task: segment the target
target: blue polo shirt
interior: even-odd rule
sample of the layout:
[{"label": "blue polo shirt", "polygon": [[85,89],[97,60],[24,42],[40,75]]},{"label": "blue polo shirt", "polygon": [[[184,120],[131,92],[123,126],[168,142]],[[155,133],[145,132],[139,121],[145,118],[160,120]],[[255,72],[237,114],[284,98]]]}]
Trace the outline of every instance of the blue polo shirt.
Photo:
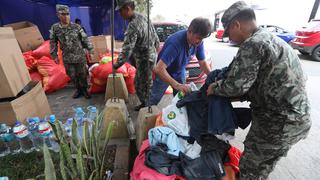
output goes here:
[{"label": "blue polo shirt", "polygon": [[185,75],[185,68],[192,56],[196,55],[197,59],[200,60],[204,60],[205,58],[205,54],[204,50],[203,41],[200,45],[196,46],[191,46],[189,47],[187,40],[187,30],[182,30],[173,34],[166,40],[164,45],[158,56],[158,60],[161,59],[167,66],[167,70],[170,75],[174,78],[177,78]]}]

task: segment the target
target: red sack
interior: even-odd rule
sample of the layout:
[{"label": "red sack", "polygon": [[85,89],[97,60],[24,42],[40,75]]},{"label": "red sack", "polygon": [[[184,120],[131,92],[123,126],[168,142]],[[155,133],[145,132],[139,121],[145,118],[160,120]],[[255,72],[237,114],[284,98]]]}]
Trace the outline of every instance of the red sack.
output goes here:
[{"label": "red sack", "polygon": [[132,172],[130,173],[130,177],[135,180],[146,180],[144,179],[153,180],[168,180],[183,179],[175,175],[167,176],[160,173],[144,165],[145,159],[145,152],[150,145],[149,144],[149,140],[144,140],[146,141],[143,141],[139,154],[136,158],[134,164]]},{"label": "red sack", "polygon": [[101,93],[105,92],[106,88],[105,84],[104,86],[103,86],[93,83],[92,83],[89,89],[89,92],[93,94],[96,93]]},{"label": "red sack", "polygon": [[125,65],[127,69],[127,73],[128,75],[129,76],[125,77],[125,81],[128,91],[130,94],[134,94],[136,92],[135,87],[134,81],[136,72],[136,68],[130,64],[128,63],[123,64]]},{"label": "red sack", "polygon": [[52,57],[50,53],[50,40],[46,40],[48,41],[43,42],[37,49],[33,50],[33,56],[38,59],[39,59],[44,56],[48,57],[52,59]]},{"label": "red sack", "polygon": [[39,72],[35,71],[35,72],[30,73],[30,76],[33,81],[42,81],[43,77],[42,76]]},{"label": "red sack", "polygon": [[67,75],[65,70],[64,66],[60,64],[58,65],[51,59],[45,56],[44,56],[38,60],[37,63],[37,67],[38,71],[43,77],[42,84],[46,93],[52,92],[59,89],[63,88],[67,84],[70,79]]},{"label": "red sack", "polygon": [[[48,40],[44,42],[36,49],[32,51],[34,52],[32,54],[34,58],[39,59],[43,57],[43,56],[47,57],[51,59],[53,59],[50,53],[50,40]],[[58,43],[58,54],[59,64],[63,64],[62,56],[62,52],[60,48],[60,43]]]},{"label": "red sack", "polygon": [[37,70],[36,61],[36,60],[33,56],[33,52],[31,51],[26,51],[28,52],[24,52],[23,55],[25,62],[25,63],[27,67],[29,72],[32,72]]}]

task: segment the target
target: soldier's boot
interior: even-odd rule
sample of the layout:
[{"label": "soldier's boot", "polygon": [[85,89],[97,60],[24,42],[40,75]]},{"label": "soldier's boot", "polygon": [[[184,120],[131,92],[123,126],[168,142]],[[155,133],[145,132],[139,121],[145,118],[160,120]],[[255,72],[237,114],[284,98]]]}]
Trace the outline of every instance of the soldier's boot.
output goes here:
[{"label": "soldier's boot", "polygon": [[136,111],[139,111],[140,109],[145,107],[145,103],[143,103],[139,105],[134,107],[135,112]]},{"label": "soldier's boot", "polygon": [[88,92],[86,88],[83,88],[82,90],[83,94],[86,99],[90,99],[91,97],[90,93]]},{"label": "soldier's boot", "polygon": [[78,88],[74,93],[72,97],[75,99],[79,98],[82,94],[82,91]]}]

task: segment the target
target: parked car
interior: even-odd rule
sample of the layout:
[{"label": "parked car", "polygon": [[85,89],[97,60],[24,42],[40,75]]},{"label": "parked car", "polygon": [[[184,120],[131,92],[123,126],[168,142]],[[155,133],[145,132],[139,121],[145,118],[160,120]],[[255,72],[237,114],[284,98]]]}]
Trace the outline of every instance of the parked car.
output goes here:
[{"label": "parked car", "polygon": [[295,38],[295,34],[292,32],[290,32],[286,30],[285,29],[278,26],[272,25],[260,25],[259,27],[263,28],[271,32],[282,39],[288,43]]},{"label": "parked car", "polygon": [[[159,51],[161,50],[166,39],[172,34],[181,30],[183,30],[189,28],[185,25],[181,23],[163,22],[159,23],[153,23],[154,26],[157,33],[159,37],[160,42],[160,46]],[[200,84],[200,85],[204,84],[206,77],[207,77],[205,73],[200,69],[200,66],[196,57],[195,55],[189,62],[189,63],[186,67],[186,82],[188,83],[193,82],[196,84]]]},{"label": "parked car", "polygon": [[298,50],[301,54],[306,55],[311,55],[314,60],[319,61],[320,61],[320,19],[316,19],[318,20],[313,20],[311,21],[304,27],[296,32],[296,37],[292,42],[291,40],[291,45],[293,48]]}]

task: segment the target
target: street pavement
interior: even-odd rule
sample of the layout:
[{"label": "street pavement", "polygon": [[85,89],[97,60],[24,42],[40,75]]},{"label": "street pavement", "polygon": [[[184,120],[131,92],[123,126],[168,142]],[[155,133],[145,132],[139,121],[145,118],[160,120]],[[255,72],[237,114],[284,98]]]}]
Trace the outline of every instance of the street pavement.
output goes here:
[{"label": "street pavement", "polygon": [[[274,170],[269,176],[269,180],[320,180],[320,114],[320,62],[313,61],[309,56],[303,56],[297,52],[300,58],[302,67],[308,79],[307,82],[307,91],[311,106],[311,113],[312,127],[308,136],[306,139],[299,142],[291,148],[286,157],[282,158],[278,163]],[[236,54],[238,48],[227,43],[220,42],[212,37],[210,37],[205,40],[205,46],[211,57],[213,59],[214,69],[222,68],[228,65]],[[242,130],[236,130],[236,138],[231,143],[242,150],[243,150],[243,142],[249,129]],[[233,105],[247,107],[249,103],[236,103]]]}]

